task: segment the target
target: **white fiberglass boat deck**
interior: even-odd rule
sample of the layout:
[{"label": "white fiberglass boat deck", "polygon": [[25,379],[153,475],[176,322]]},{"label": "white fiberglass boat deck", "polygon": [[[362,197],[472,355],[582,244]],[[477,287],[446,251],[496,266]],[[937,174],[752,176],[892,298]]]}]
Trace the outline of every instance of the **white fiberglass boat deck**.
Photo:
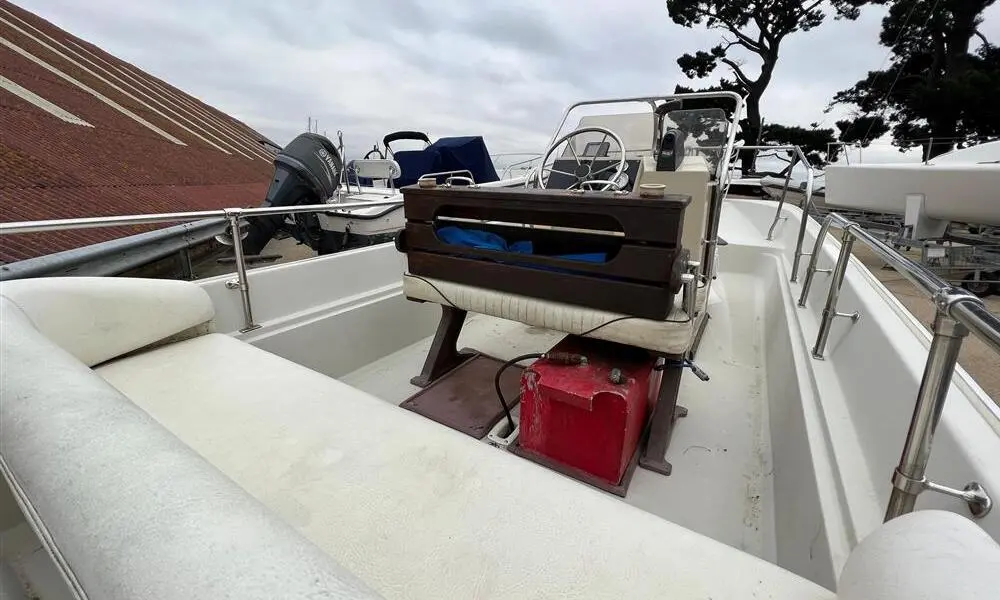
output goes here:
[{"label": "white fiberglass boat deck", "polygon": [[[787,205],[773,242],[765,240],[775,205],[766,201],[730,200],[722,214],[719,276],[708,300],[710,319],[695,362],[712,377],[707,383],[686,372],[678,401],[691,411],[677,426],[667,456],[675,470],[669,478],[638,469],[626,502],[832,587],[852,547],[881,523],[891,487],[888,481],[905,435],[929,343],[925,328],[857,260],[851,260],[840,302],[863,313],[861,322],[836,322],[825,361],[812,360],[808,355],[819,326],[825,289],[817,289],[804,310],[795,306],[801,286],[788,284],[800,209]],[[257,302],[263,328],[243,335],[236,332],[242,319],[238,304],[220,280],[201,283],[218,302],[228,301],[231,310],[216,317],[246,341],[324,372],[395,405],[419,389],[408,382],[419,370],[431,341],[438,306],[413,304],[398,296],[397,281],[402,267],[377,269],[390,262],[376,255],[397,252],[385,246],[355,251],[367,277],[384,279],[360,282],[371,290],[347,289],[342,305],[332,304],[309,316],[300,313],[268,320],[288,308]],[[1000,485],[1000,468],[976,467],[984,457],[1000,457],[1000,421],[989,397],[959,368],[937,438],[938,450],[933,462],[959,482],[973,478],[989,489]],[[503,359],[549,348],[565,334],[478,315],[469,321],[458,344]],[[307,280],[346,282],[335,265],[313,260],[308,268],[275,266],[250,273],[256,288],[282,289]],[[363,334],[345,320],[354,309],[367,315],[352,322],[392,324],[370,340],[373,346],[396,350],[373,357],[354,346],[322,342]],[[930,494],[921,496],[919,506],[963,510],[963,501]],[[309,341],[286,329],[308,317],[317,336]],[[1000,515],[992,513],[977,523],[1000,538]],[[831,240],[825,245],[823,261],[835,262],[838,245]],[[401,338],[394,344],[382,339],[390,329]],[[819,227],[808,226],[806,242],[813,242]]]},{"label": "white fiberglass boat deck", "polygon": [[[688,321],[635,320],[615,333],[658,348],[689,338],[699,317],[710,316],[693,359],[711,378],[705,382],[684,370],[677,401],[690,412],[677,423],[665,457],[674,467],[669,477],[639,468],[624,498],[613,496],[396,406],[418,390],[408,380],[419,373],[443,309],[433,299],[407,300],[405,256],[388,243],[192,283],[118,279],[57,278],[4,283],[0,297],[3,341],[0,466],[11,494],[0,501],[3,534],[0,594],[41,598],[221,598],[323,597],[348,598],[784,598],[896,600],[981,595],[998,588],[1000,513],[987,510],[986,495],[1000,489],[1000,410],[963,371],[935,361],[925,375],[930,335],[846,249],[865,234],[846,223],[845,249],[796,208],[701,193],[685,209],[694,247],[709,239],[705,285],[678,294],[673,311],[687,311]],[[516,322],[483,314],[471,316],[458,343],[502,360],[549,349],[567,333],[584,333],[597,311],[482,289],[440,305],[480,298],[497,300],[487,312],[521,315]],[[891,481],[907,434],[916,398],[933,399],[936,384],[943,404],[928,471],[938,486],[980,485],[962,498],[918,491],[924,481]],[[664,125],[615,113],[612,120],[644,135],[619,139],[618,175],[716,191],[705,160],[688,170],[660,169],[647,155],[646,124],[654,125],[654,146]],[[998,329],[976,311],[976,299],[953,297],[941,290],[941,310],[995,342]],[[807,278],[791,283],[801,247],[816,244]],[[669,98],[639,99],[660,116]],[[930,356],[947,357],[941,326]],[[727,130],[732,141],[741,102]],[[620,188],[622,176],[597,184]],[[832,319],[857,310],[861,319]],[[562,332],[537,325],[562,322]],[[828,278],[816,269],[837,264]],[[545,166],[565,136],[541,160]]]},{"label": "white fiberglass boat deck", "polygon": [[[733,273],[727,279],[742,297],[746,291],[752,292],[732,303],[727,302],[725,285],[714,286],[709,308],[713,321],[703,337],[698,365],[712,376],[708,383],[691,376],[682,378],[680,399],[696,418],[683,421],[674,434],[667,458],[675,467],[670,478],[638,468],[624,501],[774,563],[775,559],[773,516],[774,500],[764,356],[763,296],[768,288],[754,285],[755,276]],[[460,346],[478,350],[505,361],[528,352],[543,352],[556,344],[565,334],[486,316],[471,317],[460,338]],[[421,389],[408,382],[414,373],[418,373],[433,340],[428,337],[340,377],[342,381],[396,405]],[[753,343],[733,345],[733,338]]]}]

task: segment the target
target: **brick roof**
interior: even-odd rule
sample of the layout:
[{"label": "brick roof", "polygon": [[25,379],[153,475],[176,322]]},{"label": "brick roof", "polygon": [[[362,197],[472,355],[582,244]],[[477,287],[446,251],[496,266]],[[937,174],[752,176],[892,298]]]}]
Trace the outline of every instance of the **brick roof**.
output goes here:
[{"label": "brick roof", "polygon": [[[272,156],[257,142],[263,137],[245,124],[5,0],[0,0],[0,222],[95,216],[171,212],[257,205],[262,201],[273,172]],[[149,227],[126,227],[111,229],[72,230],[0,237],[0,262],[10,262],[109,240],[153,228]],[[68,122],[24,98],[38,96],[92,126]]]}]

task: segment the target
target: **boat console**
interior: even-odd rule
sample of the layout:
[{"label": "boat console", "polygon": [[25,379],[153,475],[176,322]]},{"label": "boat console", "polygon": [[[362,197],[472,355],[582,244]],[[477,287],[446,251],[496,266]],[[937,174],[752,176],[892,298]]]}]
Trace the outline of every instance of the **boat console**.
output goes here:
[{"label": "boat console", "polygon": [[[511,411],[504,399],[502,372],[510,366],[493,364],[490,357],[460,351],[456,345],[468,311],[567,333],[566,339],[542,358],[567,354],[558,347],[587,348],[571,360],[591,365],[564,372],[556,386],[531,384],[526,370],[520,381],[520,398],[537,398],[537,405],[549,408],[520,412],[521,443],[512,443],[511,451],[614,493],[624,495],[635,464],[668,476],[673,468],[663,457],[676,420],[688,412],[677,404],[681,370],[689,366],[707,319],[707,281],[699,271],[704,240],[712,238],[706,218],[712,197],[711,172],[703,156],[686,156],[683,131],[653,127],[666,112],[583,117],[579,127],[553,140],[525,189],[500,189],[429,180],[402,189],[406,226],[397,239],[397,249],[406,253],[405,293],[411,300],[441,304],[442,316],[422,371],[411,383],[425,388],[402,406],[480,438],[487,435],[478,415],[499,415],[489,382],[493,377],[511,438],[518,437]],[[552,436],[528,435],[551,427],[554,436],[618,439],[596,451],[607,455],[585,458],[556,448],[589,446],[552,441]],[[625,393],[624,388],[599,384],[628,363],[624,380],[640,376],[642,391]],[[631,414],[628,422],[597,417],[604,409]],[[580,412],[549,400],[557,397],[586,408]],[[468,410],[449,408],[456,394],[462,395]],[[570,412],[547,423],[542,414],[558,414]],[[627,430],[600,433],[608,426]]]}]

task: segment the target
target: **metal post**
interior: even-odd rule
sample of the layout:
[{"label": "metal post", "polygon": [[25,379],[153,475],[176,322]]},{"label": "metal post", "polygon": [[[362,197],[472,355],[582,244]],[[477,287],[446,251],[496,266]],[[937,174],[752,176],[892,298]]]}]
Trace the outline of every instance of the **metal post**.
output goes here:
[{"label": "metal post", "polygon": [[918,494],[926,487],[925,471],[930,456],[935,430],[942,414],[951,380],[963,339],[968,333],[968,329],[939,310],[936,315],[933,328],[934,334],[924,371],[905,444],[893,477],[893,490],[886,510],[885,521],[912,511]]},{"label": "metal post", "polygon": [[194,271],[189,248],[183,248],[179,253],[179,257],[182,274],[182,277],[186,280],[190,281],[195,279],[194,275]]},{"label": "metal post", "polygon": [[[720,180],[716,180],[713,190],[712,203],[709,209],[708,230],[705,241],[702,264],[702,275],[708,283],[714,278],[714,274],[718,241],[718,230],[721,219],[722,201],[723,192]],[[706,287],[706,293],[709,291]]]},{"label": "metal post", "polygon": [[818,261],[822,248],[824,242],[828,233],[831,223],[831,219],[824,219],[814,245],[813,251],[810,255],[810,261],[807,267],[801,293],[798,303],[798,307],[805,307],[807,298],[810,292],[815,273],[819,271],[818,266]]},{"label": "metal post", "polygon": [[802,212],[800,225],[797,237],[796,245],[793,257],[792,273],[790,279],[792,283],[797,282],[801,258],[806,255],[802,250],[804,242],[806,229],[809,221],[812,208],[812,198],[814,179],[812,172],[812,168],[807,161],[806,165],[808,172],[806,183],[805,195],[802,206]]},{"label": "metal post", "polygon": [[781,197],[778,204],[773,221],[768,230],[767,239],[769,241],[773,240],[773,234],[776,226],[780,219],[781,210],[786,199],[788,189],[790,182],[793,169],[798,160],[797,154],[796,153],[788,167],[788,170],[784,184]]},{"label": "metal post", "polygon": [[[259,328],[260,326],[254,323],[244,254],[241,240],[235,239],[233,245],[237,275],[237,282],[241,297],[244,317],[244,327],[239,331],[246,332]],[[240,217],[240,210],[227,210],[227,216],[230,223],[231,231],[236,232],[240,231],[239,223]]]},{"label": "metal post", "polygon": [[681,280],[683,288],[683,292],[682,299],[683,309],[691,320],[695,318],[697,310],[697,302],[698,278],[696,274],[692,273],[686,273],[681,276]]},{"label": "metal post", "polygon": [[822,319],[816,342],[812,352],[813,358],[822,359],[834,318],[838,316],[851,317],[855,322],[859,317],[859,313],[845,314],[837,312],[837,304],[855,238],[849,227],[843,231],[841,248],[837,263],[834,268],[826,304],[822,314]]}]

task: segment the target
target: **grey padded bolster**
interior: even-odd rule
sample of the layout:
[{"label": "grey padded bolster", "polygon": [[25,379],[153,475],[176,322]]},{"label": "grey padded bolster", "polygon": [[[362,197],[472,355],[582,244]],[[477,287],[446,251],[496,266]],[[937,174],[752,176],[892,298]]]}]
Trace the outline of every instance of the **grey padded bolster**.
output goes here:
[{"label": "grey padded bolster", "polygon": [[313,599],[372,599],[377,595],[128,400],[99,376],[39,333],[17,307],[0,297],[0,326],[4,336],[0,358],[0,468],[32,525],[78,597],[103,600],[242,599],[306,598]]}]

